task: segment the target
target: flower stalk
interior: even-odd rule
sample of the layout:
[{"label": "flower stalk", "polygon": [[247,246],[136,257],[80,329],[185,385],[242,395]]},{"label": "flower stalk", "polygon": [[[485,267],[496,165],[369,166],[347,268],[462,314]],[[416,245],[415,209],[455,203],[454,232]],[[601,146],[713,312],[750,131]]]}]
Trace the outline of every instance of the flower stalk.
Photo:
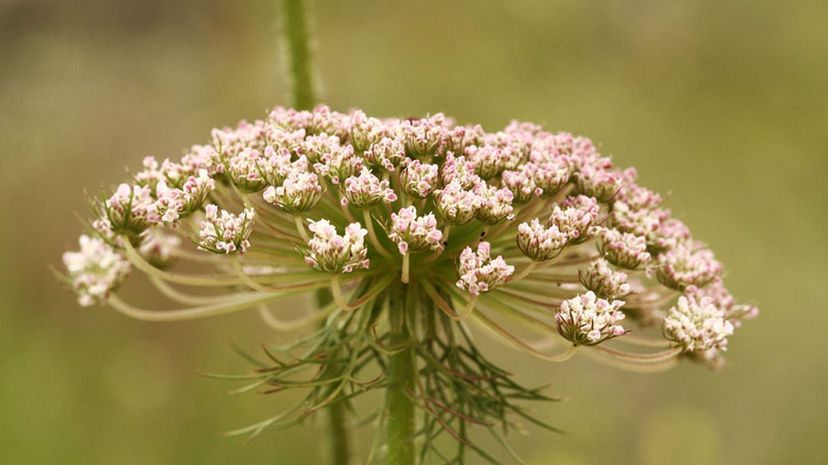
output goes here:
[{"label": "flower stalk", "polygon": [[[316,105],[315,81],[313,73],[312,50],[309,15],[304,0],[281,0],[282,16],[283,46],[287,51],[285,55],[291,92],[291,100],[296,108],[309,109]],[[327,409],[328,449],[328,464],[333,465],[350,465],[350,447],[349,432],[346,425],[347,417],[346,405],[337,402]],[[318,307],[322,308],[332,300],[331,291],[319,289],[315,296]],[[310,239],[300,217],[294,216],[297,232],[306,243]],[[339,293],[340,289],[337,280],[335,292]]]},{"label": "flower stalk", "polygon": [[313,73],[312,50],[309,15],[304,0],[281,0],[281,9],[283,45],[286,49],[285,57],[287,68],[289,72],[292,105],[299,109],[310,109],[316,104],[315,83]]},{"label": "flower stalk", "polygon": [[[388,465],[414,465],[416,457],[415,448],[415,404],[412,399],[413,381],[416,375],[414,357],[411,349],[403,349],[390,354],[388,364],[388,386],[386,390],[386,398]],[[392,346],[406,345],[411,341],[407,321],[415,310],[416,297],[414,285],[402,285],[401,298],[391,299],[389,311],[390,329],[390,342]]]}]

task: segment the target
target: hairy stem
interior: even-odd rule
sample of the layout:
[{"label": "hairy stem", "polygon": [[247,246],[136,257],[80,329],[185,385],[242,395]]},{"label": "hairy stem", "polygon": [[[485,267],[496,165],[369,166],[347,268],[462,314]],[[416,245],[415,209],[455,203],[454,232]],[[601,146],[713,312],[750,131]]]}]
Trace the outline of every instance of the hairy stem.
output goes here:
[{"label": "hairy stem", "polygon": [[305,0],[281,0],[282,31],[288,71],[288,77],[290,81],[292,105],[297,109],[311,109],[315,103],[315,96],[311,48],[308,16],[305,6]]},{"label": "hairy stem", "polygon": [[[282,36],[290,87],[291,103],[297,109],[311,109],[315,104],[315,94],[308,12],[304,0],[281,0]],[[327,451],[328,458],[327,463],[334,465],[348,465],[350,461],[350,447],[349,432],[346,425],[347,415],[345,403],[337,402],[327,408],[328,417],[327,421],[329,440]],[[315,294],[317,306],[322,309],[333,300],[329,289],[319,289]],[[297,230],[307,243],[308,237],[300,218],[296,217]]]},{"label": "hairy stem", "polygon": [[[389,384],[386,394],[388,465],[414,465],[416,456],[414,440],[415,430],[415,405],[409,393],[415,374],[414,361],[410,349],[399,351],[389,357],[387,373]],[[405,302],[401,300],[392,303],[392,307],[388,309],[391,326],[391,338],[390,345],[395,346],[405,344],[409,338],[409,331],[406,324],[406,311],[414,310],[408,305],[413,299],[414,291],[405,285]]]}]

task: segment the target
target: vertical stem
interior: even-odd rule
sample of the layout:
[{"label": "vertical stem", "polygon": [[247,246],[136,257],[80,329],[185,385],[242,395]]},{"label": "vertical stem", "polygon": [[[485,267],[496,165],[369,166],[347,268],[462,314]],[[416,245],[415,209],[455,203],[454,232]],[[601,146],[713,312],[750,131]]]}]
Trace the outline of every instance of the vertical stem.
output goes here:
[{"label": "vertical stem", "polygon": [[[327,458],[325,463],[332,465],[350,465],[350,452],[349,433],[345,424],[347,419],[346,404],[343,402],[336,402],[326,408],[327,417],[328,439],[326,450],[326,454]],[[331,292],[327,289],[321,289],[316,292],[315,297],[316,303],[319,308],[326,306],[331,302],[332,298]]]},{"label": "vertical stem", "polygon": [[311,109],[315,104],[315,97],[310,38],[308,16],[305,6],[305,0],[281,0],[282,31],[288,71],[288,77],[290,81],[292,105],[297,109]]},{"label": "vertical stem", "polygon": [[[297,109],[311,109],[315,104],[315,96],[310,34],[308,13],[305,7],[305,0],[281,0],[282,37],[289,83],[291,91],[291,104]],[[328,416],[327,420],[329,440],[327,451],[327,463],[334,465],[350,465],[350,453],[349,432],[345,424],[347,418],[346,405],[340,401],[331,405],[326,409]],[[331,292],[326,289],[321,289],[316,292],[316,303],[320,308],[331,302],[332,298]],[[296,217],[297,229],[307,243],[308,237],[300,218]]]},{"label": "vertical stem", "polygon": [[[414,465],[416,456],[414,440],[415,430],[415,405],[409,394],[413,380],[416,375],[413,357],[409,348],[398,352],[390,356],[387,371],[389,382],[386,394],[388,465]],[[415,291],[405,284],[402,295],[397,296],[403,301],[393,302],[398,305],[388,308],[391,327],[391,342],[392,347],[408,342],[410,335],[406,322],[406,312],[414,311],[411,304],[416,300]]]}]

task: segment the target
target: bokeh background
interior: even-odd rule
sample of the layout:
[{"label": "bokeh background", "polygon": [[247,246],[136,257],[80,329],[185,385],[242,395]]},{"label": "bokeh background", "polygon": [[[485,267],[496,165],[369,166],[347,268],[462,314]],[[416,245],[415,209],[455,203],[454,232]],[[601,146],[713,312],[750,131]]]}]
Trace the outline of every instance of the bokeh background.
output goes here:
[{"label": "bokeh background", "polygon": [[[544,407],[540,415],[569,432],[565,437],[537,430],[512,440],[531,465],[642,464],[823,464],[828,461],[827,256],[828,206],[828,3],[821,1],[728,0],[659,2],[586,0],[432,1],[403,2],[314,0],[319,64],[326,102],[341,111],[357,105],[371,114],[405,116],[442,111],[464,122],[482,122],[490,130],[518,117],[590,136],[621,165],[638,167],[644,185],[672,194],[668,203],[728,266],[728,283],[738,297],[760,305],[763,314],[734,335],[727,368],[717,374],[689,363],[665,374],[634,376],[581,359],[554,365],[526,361],[514,369],[525,383],[548,383],[568,401]],[[206,141],[212,127],[261,116],[267,107],[286,102],[275,0],[0,0],[0,429],[0,462],[12,464],[317,464],[323,432],[318,424],[266,435],[247,444],[219,433],[271,415],[291,396],[228,396],[232,384],[203,377],[196,371],[239,372],[246,365],[230,348],[231,340],[248,347],[280,338],[261,329],[254,315],[245,314],[163,326],[132,321],[105,309],[81,309],[49,272],[80,232],[75,214],[87,215],[86,195],[121,180],[126,166],[136,171],[143,155],[176,156],[191,143]],[[512,355],[495,346],[490,355],[503,361]],[[370,431],[359,431],[359,449],[366,449]]]}]

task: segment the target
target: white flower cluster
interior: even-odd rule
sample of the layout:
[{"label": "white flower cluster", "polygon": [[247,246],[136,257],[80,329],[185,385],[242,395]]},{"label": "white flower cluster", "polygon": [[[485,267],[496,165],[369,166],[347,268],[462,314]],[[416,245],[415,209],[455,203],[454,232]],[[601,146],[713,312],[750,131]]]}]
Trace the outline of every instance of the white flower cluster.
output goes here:
[{"label": "white flower cluster", "polygon": [[685,242],[659,256],[657,276],[658,280],[666,286],[676,289],[681,290],[689,286],[703,286],[721,275],[723,267],[715,258],[713,252],[689,241]]},{"label": "white flower cluster", "polygon": [[608,339],[623,335],[627,330],[617,323],[626,317],[619,309],[625,303],[620,300],[609,301],[605,299],[598,298],[592,290],[571,299],[565,300],[561,303],[560,309],[555,318],[556,322],[556,327],[560,335],[575,345],[595,345]]},{"label": "white flower cluster", "polygon": [[367,168],[363,168],[358,176],[352,176],[347,178],[344,183],[343,200],[342,198],[343,205],[351,204],[357,207],[362,208],[369,207],[383,201],[387,203],[392,203],[397,200],[397,196],[393,189],[389,188],[390,184],[388,180],[381,180],[376,176]]},{"label": "white flower cluster", "polygon": [[79,239],[80,250],[76,252],[64,252],[63,257],[63,262],[68,272],[68,277],[74,290],[77,294],[79,305],[86,306],[103,303],[112,291],[116,289],[130,272],[131,267],[128,261],[110,245],[100,238],[81,235]]},{"label": "white flower cluster", "polygon": [[491,259],[491,244],[484,241],[478,244],[476,252],[470,247],[466,247],[460,256],[459,274],[460,278],[455,285],[475,296],[489,291],[508,282],[514,273],[515,267],[506,263],[502,256]]},{"label": "white flower cluster", "polygon": [[517,239],[517,245],[522,253],[533,260],[542,262],[550,260],[558,256],[570,240],[570,236],[560,231],[556,225],[546,226],[542,225],[539,219],[535,218],[529,223],[522,223],[518,226]]},{"label": "white flower cluster", "polygon": [[444,248],[441,242],[443,234],[437,227],[436,217],[431,213],[418,217],[416,208],[412,206],[391,214],[391,231],[388,238],[397,244],[399,252],[404,255],[410,251],[419,251],[428,250],[435,251]]},{"label": "white flower cluster", "polygon": [[207,197],[215,188],[215,181],[208,176],[207,170],[200,170],[198,176],[190,176],[180,188],[169,187],[163,178],[156,186],[156,203],[157,213],[161,215],[161,221],[166,225],[175,226],[179,219],[193,213],[201,208]]},{"label": "white flower cluster", "polygon": [[311,209],[318,203],[325,191],[324,187],[317,174],[308,170],[307,158],[303,156],[296,161],[292,163],[287,175],[281,185],[267,187],[263,193],[264,200],[279,207],[288,212],[296,214],[305,212]]},{"label": "white flower cluster", "polygon": [[638,236],[628,233],[623,233],[615,229],[600,227],[593,227],[592,232],[600,239],[599,249],[604,257],[610,262],[619,267],[627,269],[634,270],[640,266],[649,263],[651,256],[647,249],[646,241],[644,237]]},{"label": "white flower cluster", "polygon": [[[456,285],[474,297],[505,284],[539,296],[526,303],[534,306],[566,297],[556,318],[558,331],[576,344],[595,344],[624,333],[620,299],[628,299],[629,319],[665,323],[665,334],[685,345],[692,339],[694,358],[705,346],[717,351],[725,345],[712,336],[699,343],[680,316],[692,315],[694,327],[723,334],[757,312],[754,306],[736,304],[722,282],[722,265],[662,203],[662,196],[642,186],[634,169],[619,170],[588,138],[549,132],[534,123],[514,122],[492,133],[477,125],[459,125],[442,114],[406,119],[370,117],[358,109],[346,114],[321,106],[307,112],[277,107],[263,119],[214,130],[210,144],[192,146],[180,160],[144,158],[142,170],[95,205],[96,217],[90,222],[99,238],[82,240],[94,252],[86,262],[69,253],[70,277],[85,303],[102,302],[122,278],[123,259],[137,259],[119,248],[134,246],[145,260],[159,269],[170,265],[174,258],[216,264],[215,275],[232,272],[217,259],[202,260],[178,249],[189,232],[200,249],[223,255],[246,253],[255,220],[262,253],[241,258],[241,267],[262,266],[261,256],[271,256],[287,274],[305,265],[291,254],[303,252],[306,265],[330,273],[351,273],[371,266],[371,273],[397,274],[407,283],[411,271],[443,292],[454,286],[448,266],[459,273]],[[666,313],[676,289],[686,297]],[[308,219],[313,237],[305,241],[304,220]],[[518,264],[520,283],[511,284],[516,269],[507,262]],[[104,263],[99,271],[91,266],[93,259]],[[395,246],[401,256],[387,252]]]},{"label": "white flower cluster", "polygon": [[314,237],[309,241],[309,250],[305,257],[306,263],[315,269],[332,273],[350,273],[359,268],[368,269],[370,262],[367,256],[367,250],[364,243],[364,238],[367,234],[367,230],[361,227],[360,223],[351,223],[345,229],[344,235],[339,235],[335,227],[328,220],[310,221],[309,230],[314,233]]},{"label": "white flower cluster", "polygon": [[714,305],[711,299],[707,298],[698,299],[691,295],[680,297],[676,305],[669,310],[664,320],[664,329],[666,337],[680,345],[685,352],[706,352],[712,349],[726,351],[727,337],[733,334],[734,328],[733,324],[725,318],[725,313]]},{"label": "white flower cluster", "polygon": [[626,296],[632,292],[632,287],[628,282],[628,278],[627,274],[613,269],[608,261],[602,258],[599,258],[591,263],[587,268],[579,271],[579,279],[585,288],[594,292],[597,296],[608,299],[617,299]]},{"label": "white flower cluster", "polygon": [[418,160],[412,160],[406,164],[401,174],[401,184],[406,194],[419,199],[425,198],[431,194],[437,187],[439,180],[439,165],[422,163]]},{"label": "white flower cluster", "polygon": [[201,224],[199,248],[203,250],[221,254],[244,254],[250,245],[249,238],[251,234],[256,213],[254,209],[246,208],[240,215],[235,215],[225,210],[220,210],[215,204],[210,204],[205,207],[206,218]]}]

